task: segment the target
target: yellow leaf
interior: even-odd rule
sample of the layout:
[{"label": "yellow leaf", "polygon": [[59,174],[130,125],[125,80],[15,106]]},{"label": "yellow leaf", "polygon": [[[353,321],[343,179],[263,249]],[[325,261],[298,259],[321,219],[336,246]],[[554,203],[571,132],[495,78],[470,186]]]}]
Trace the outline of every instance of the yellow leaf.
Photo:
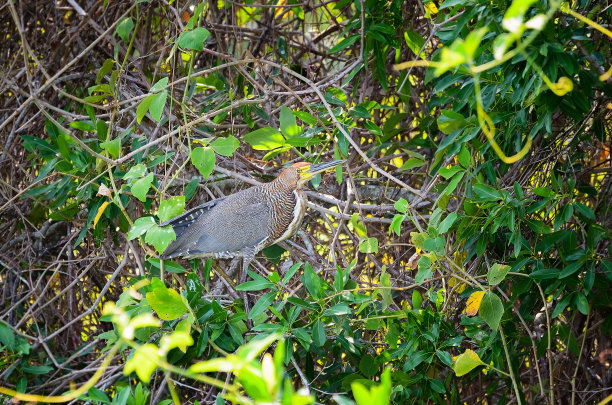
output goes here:
[{"label": "yellow leaf", "polygon": [[106,208],[110,203],[111,202],[104,202],[100,207],[94,220],[94,224],[93,227],[95,228],[99,220],[104,212]]},{"label": "yellow leaf", "polygon": [[477,314],[483,297],[485,293],[484,291],[477,291],[473,293],[472,293],[468,299],[466,307],[466,314],[469,316],[473,316]]}]

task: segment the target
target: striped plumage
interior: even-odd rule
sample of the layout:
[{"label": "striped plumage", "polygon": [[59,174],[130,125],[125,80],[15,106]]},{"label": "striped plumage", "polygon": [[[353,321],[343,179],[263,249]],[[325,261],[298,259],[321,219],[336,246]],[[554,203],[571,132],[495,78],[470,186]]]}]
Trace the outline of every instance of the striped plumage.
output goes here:
[{"label": "striped plumage", "polygon": [[177,238],[166,249],[161,258],[166,259],[182,256],[187,257],[207,257],[225,258],[244,257],[244,271],[257,252],[268,246],[291,237],[299,228],[304,217],[307,202],[305,194],[302,189],[309,179],[318,173],[341,164],[342,160],[314,165],[307,163],[297,163],[286,169],[272,182],[246,189],[234,194],[208,202],[162,224],[173,226]]}]

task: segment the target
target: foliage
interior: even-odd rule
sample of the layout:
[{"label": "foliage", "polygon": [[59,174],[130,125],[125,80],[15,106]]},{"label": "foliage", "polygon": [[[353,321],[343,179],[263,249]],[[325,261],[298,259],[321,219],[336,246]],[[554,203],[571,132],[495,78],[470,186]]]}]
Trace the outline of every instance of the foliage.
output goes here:
[{"label": "foliage", "polygon": [[[484,397],[499,403],[593,403],[605,399],[610,382],[607,342],[612,332],[612,238],[610,232],[611,161],[610,10],[597,2],[444,0],[423,3],[419,1],[345,0],[307,4],[284,0],[271,4],[195,1],[80,2],[85,11],[50,3],[37,15],[32,1],[11,1],[0,10],[4,17],[0,93],[2,220],[0,336],[0,394],[23,401],[64,402],[76,399],[101,404],[190,403],[338,403],[343,404],[470,403]],[[322,161],[348,159],[333,175],[315,177],[310,184],[311,211],[303,227],[308,234],[263,250],[243,283],[229,262],[214,259],[162,260],[158,257],[177,236],[164,222],[199,204],[271,178],[285,165],[297,160]],[[93,31],[75,39],[72,29],[83,24]]]}]

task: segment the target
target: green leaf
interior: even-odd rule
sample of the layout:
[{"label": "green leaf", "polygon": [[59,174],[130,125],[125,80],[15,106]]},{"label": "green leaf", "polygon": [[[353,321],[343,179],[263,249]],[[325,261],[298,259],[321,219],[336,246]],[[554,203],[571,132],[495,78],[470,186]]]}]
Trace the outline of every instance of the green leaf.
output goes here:
[{"label": "green leaf", "polygon": [[572,275],[581,269],[584,265],[584,261],[576,261],[567,266],[558,274],[558,279],[562,279],[571,275]]},{"label": "green leaf", "polygon": [[100,147],[101,147],[107,151],[111,156],[112,157],[116,159],[119,158],[121,150],[121,138],[116,138],[113,140],[109,141],[100,143]]},{"label": "green leaf", "polygon": [[147,168],[144,164],[138,164],[136,165],[131,167],[129,171],[123,176],[123,180],[126,180],[143,177],[146,172]]},{"label": "green leaf", "polygon": [[147,302],[162,320],[169,321],[177,319],[188,312],[188,310],[182,297],[175,290],[166,288],[160,280],[156,278],[154,278],[151,283],[152,291],[146,293]]},{"label": "green leaf", "polygon": [[193,164],[198,170],[203,177],[207,179],[213,171],[216,163],[216,157],[214,152],[212,148],[206,147],[199,147],[193,149],[191,153],[191,160]]},{"label": "green leaf", "polygon": [[152,101],[156,96],[155,94],[150,94],[141,101],[137,108],[136,115],[137,113],[137,122],[140,124],[142,120],[148,111]]},{"label": "green leaf", "polygon": [[145,242],[153,245],[157,252],[161,254],[167,247],[172,241],[176,239],[176,236],[172,226],[168,226],[160,227],[156,225],[148,230],[145,237]]},{"label": "green leaf", "polygon": [[545,187],[537,187],[532,190],[534,194],[535,194],[542,197],[552,197],[556,195],[555,192]]},{"label": "green leaf", "polygon": [[243,138],[244,141],[248,143],[256,150],[270,150],[278,148],[284,146],[285,141],[282,135],[278,130],[271,127],[264,127],[246,134]]},{"label": "green leaf", "polygon": [[409,205],[408,201],[403,198],[401,198],[394,203],[394,208],[398,211],[404,214],[406,214],[407,210],[409,209]]},{"label": "green leaf", "polygon": [[275,287],[275,284],[269,281],[262,278],[263,279],[258,279],[246,282],[241,284],[236,287],[236,290],[241,291],[257,291]]},{"label": "green leaf", "polygon": [[543,222],[539,220],[525,220],[530,229],[537,234],[549,234],[553,232],[552,228]]},{"label": "green leaf", "polygon": [[325,344],[326,340],[326,335],[325,328],[323,324],[320,320],[317,320],[313,326],[313,330],[312,334],[313,342],[317,347],[321,347]]},{"label": "green leaf", "polygon": [[123,41],[127,43],[128,42],[130,38],[129,39],[130,34],[134,27],[134,23],[132,19],[133,18],[126,17],[122,19],[121,19],[117,25],[115,31]]},{"label": "green leaf", "polygon": [[158,216],[161,222],[165,222],[183,213],[185,204],[185,196],[175,196],[161,202],[158,212]]},{"label": "green leaf", "polygon": [[166,89],[154,95],[152,99],[150,104],[149,109],[151,116],[155,121],[159,122],[161,118],[166,102],[168,93]]},{"label": "green leaf", "polygon": [[281,282],[282,285],[286,285],[289,280],[294,276],[297,271],[302,265],[304,263],[295,263],[295,264],[291,266],[291,267],[283,277],[282,281]]},{"label": "green leaf", "polygon": [[492,285],[497,285],[502,281],[503,281],[510,270],[510,266],[497,263],[494,263],[489,270],[487,274],[487,278],[489,285],[494,286]]},{"label": "green leaf", "polygon": [[448,168],[444,167],[439,170],[439,174],[447,180],[459,172],[463,172],[465,170],[464,169],[456,165],[455,165]]},{"label": "green leaf", "polygon": [[101,68],[99,70],[96,76],[96,83],[100,85],[100,83],[104,77],[106,75],[111,71],[114,66],[115,62],[113,59],[106,59],[103,64]]},{"label": "green leaf", "polygon": [[477,353],[472,350],[468,349],[456,358],[453,368],[457,377],[467,374],[475,368],[482,365],[486,365],[479,357]]},{"label": "green leaf", "polygon": [[307,263],[304,267],[304,274],[301,278],[302,282],[306,287],[310,295],[315,299],[319,299],[321,296],[321,285],[322,283],[315,271],[313,269],[311,265]]},{"label": "green leaf", "polygon": [[483,297],[480,305],[479,312],[480,317],[490,326],[493,331],[497,331],[501,319],[503,314],[503,305],[500,298],[496,294],[491,291],[487,291]]},{"label": "green leaf", "polygon": [[438,128],[445,134],[449,134],[457,130],[466,126],[466,121],[464,117],[459,113],[455,112],[451,110],[442,110],[440,116],[437,120]]},{"label": "green leaf", "polygon": [[148,231],[151,227],[155,225],[155,221],[153,217],[149,216],[145,217],[142,217],[135,220],[127,236],[128,240],[132,240],[142,235]]},{"label": "green leaf", "polygon": [[287,138],[291,138],[295,137],[300,136],[301,132],[299,127],[297,126],[296,117],[289,108],[283,105],[280,111],[279,124],[281,133]]},{"label": "green leaf", "polygon": [[457,220],[459,216],[454,212],[452,212],[438,225],[437,230],[439,234],[443,234],[447,232],[454,224]]},{"label": "green leaf", "polygon": [[379,367],[375,359],[372,355],[366,354],[361,357],[359,364],[359,370],[368,378],[372,377],[378,373]]},{"label": "green leaf", "polygon": [[182,33],[177,41],[179,46],[184,49],[189,49],[193,50],[202,51],[204,43],[210,35],[210,32],[206,29],[202,27],[198,27],[191,31],[187,31]]},{"label": "green leaf", "polygon": [[154,178],[154,173],[150,173],[142,178],[133,182],[131,189],[132,194],[142,202],[146,202],[146,195],[149,190]]},{"label": "green leaf", "polygon": [[323,312],[322,316],[331,316],[346,315],[351,314],[351,310],[348,304],[346,303],[339,303],[327,309]]},{"label": "green leaf", "polygon": [[473,189],[474,193],[483,201],[496,201],[502,198],[502,197],[498,190],[488,185],[484,184],[474,184]]},{"label": "green leaf", "polygon": [[[418,33],[414,31],[410,30],[406,30],[404,33],[404,37],[406,44],[409,48],[416,56],[419,52],[425,43],[425,39]],[[423,57],[423,53],[421,53],[421,57]]]},{"label": "green leaf", "polygon": [[583,216],[588,219],[595,219],[595,215],[591,209],[587,206],[584,204],[578,202],[574,202],[576,203],[573,203],[574,208],[577,212]]},{"label": "green leaf", "polygon": [[389,233],[393,231],[394,232],[395,232],[397,236],[401,236],[401,225],[406,216],[402,214],[396,214],[393,219],[391,224],[390,225],[389,229]]},{"label": "green leaf", "polygon": [[155,93],[160,91],[164,89],[167,85],[169,81],[169,79],[168,77],[164,77],[156,82],[150,89],[149,92],[151,93]]},{"label": "green leaf", "polygon": [[417,158],[409,158],[400,168],[401,171],[404,171],[423,166],[426,163],[422,160]]},{"label": "green leaf", "polygon": [[274,302],[276,296],[276,292],[270,292],[261,296],[259,300],[255,304],[249,313],[248,316],[249,319],[254,319],[260,314],[264,312],[266,308]]},{"label": "green leaf", "polygon": [[141,381],[148,383],[150,380],[153,373],[157,367],[157,362],[159,362],[160,358],[157,347],[152,342],[141,346],[136,349],[132,357],[125,363],[124,370],[124,375],[127,376],[135,371]]},{"label": "green leaf", "polygon": [[360,35],[352,35],[354,36],[350,36],[343,39],[329,50],[328,53],[329,54],[335,53],[347,48],[354,44],[356,41],[360,39]]},{"label": "green leaf", "polygon": [[5,322],[0,321],[0,342],[10,350],[13,350],[15,346],[15,335],[13,331],[8,324],[4,323]]},{"label": "green leaf", "polygon": [[578,293],[576,296],[576,301],[575,301],[577,309],[584,315],[588,315],[589,311],[589,303],[586,297],[583,293]]},{"label": "green leaf", "polygon": [[232,156],[235,151],[239,148],[240,144],[238,140],[233,136],[230,135],[225,138],[217,138],[209,145],[217,154],[228,157]]},{"label": "green leaf", "polygon": [[377,253],[378,251],[378,241],[375,237],[371,237],[362,241],[359,245],[359,251],[363,253]]},{"label": "green leaf", "polygon": [[412,294],[412,303],[413,309],[417,309],[421,308],[422,304],[422,297],[420,293],[420,292],[415,289]]}]

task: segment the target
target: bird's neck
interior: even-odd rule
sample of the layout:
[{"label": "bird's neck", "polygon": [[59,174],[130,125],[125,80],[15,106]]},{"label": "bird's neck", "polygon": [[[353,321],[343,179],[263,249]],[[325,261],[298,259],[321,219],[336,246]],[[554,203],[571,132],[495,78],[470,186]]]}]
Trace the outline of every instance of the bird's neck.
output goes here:
[{"label": "bird's neck", "polygon": [[291,192],[295,190],[295,187],[293,187],[286,182],[283,178],[278,178],[269,183],[266,183],[265,186],[266,186],[273,191],[284,192]]}]

